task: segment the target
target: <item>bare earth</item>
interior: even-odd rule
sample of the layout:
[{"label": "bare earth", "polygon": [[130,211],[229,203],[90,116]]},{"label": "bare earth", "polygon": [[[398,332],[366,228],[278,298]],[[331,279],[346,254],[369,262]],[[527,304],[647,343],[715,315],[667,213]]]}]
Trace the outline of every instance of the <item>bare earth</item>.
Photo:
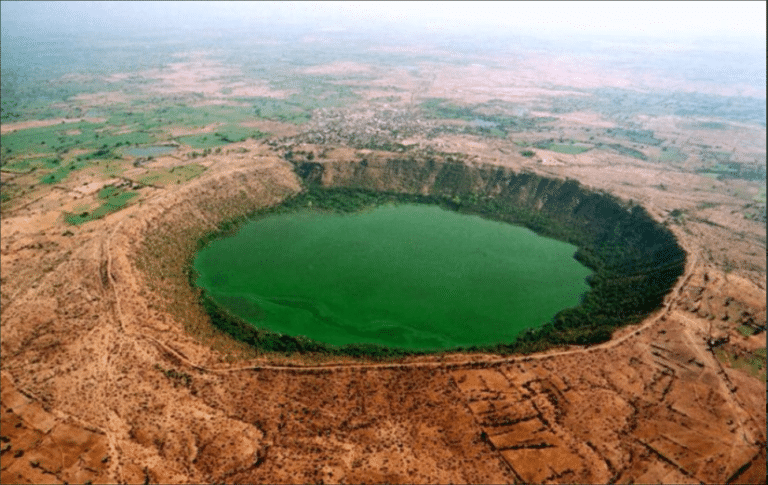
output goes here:
[{"label": "bare earth", "polygon": [[[657,220],[667,223],[689,255],[686,270],[660,310],[640,324],[618,330],[610,342],[587,348],[563,348],[532,356],[456,355],[423,357],[387,364],[347,360],[312,362],[300,357],[259,356],[211,327],[180,270],[198,235],[229,215],[275,203],[300,190],[299,181],[275,144],[247,141],[197,161],[209,169],[200,177],[178,188],[144,187],[138,204],[75,228],[64,223],[60,214],[103,185],[83,173],[14,207],[0,220],[2,391],[0,413],[2,428],[2,483],[201,483],[205,482],[584,483],[766,483],[766,382],[723,363],[715,355],[720,348],[736,354],[764,346],[765,332],[746,338],[735,329],[747,321],[766,327],[765,224],[732,216],[744,203],[735,194],[741,186],[599,150],[572,156],[536,148],[534,158],[524,158],[507,141],[448,134],[428,139],[415,136],[412,143],[467,155],[468,163],[490,163],[558,178],[576,178],[588,187],[642,203]],[[493,79],[472,65],[418,79],[397,78],[410,95],[444,96],[465,88],[467,102],[537,97],[541,92],[510,72]],[[193,59],[196,78],[180,62],[167,73],[144,73],[162,79],[162,90],[221,90],[216,65]],[[307,144],[302,149],[337,159],[400,156],[392,153]],[[595,113],[564,114],[556,128],[568,137],[572,125],[608,128],[612,124]],[[317,73],[353,70],[369,73],[370,67],[343,63],[314,68]],[[255,121],[249,125],[293,136],[295,129],[275,122]],[[686,209],[686,225],[675,224],[671,211]],[[252,86],[242,91],[262,95],[265,87]],[[668,119],[666,137],[678,128]],[[26,126],[2,126],[2,134]]]}]

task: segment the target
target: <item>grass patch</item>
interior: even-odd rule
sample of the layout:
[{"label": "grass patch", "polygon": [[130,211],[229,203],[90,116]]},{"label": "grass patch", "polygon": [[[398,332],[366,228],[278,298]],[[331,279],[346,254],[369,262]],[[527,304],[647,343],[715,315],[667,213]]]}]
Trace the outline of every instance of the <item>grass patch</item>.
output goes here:
[{"label": "grass patch", "polygon": [[653,130],[631,130],[619,128],[611,128],[606,130],[607,134],[613,137],[625,139],[637,144],[657,146],[661,144],[663,140],[655,138]]},{"label": "grass patch", "polygon": [[490,128],[486,130],[477,130],[480,131],[487,136],[495,138],[503,138],[507,136],[506,132],[498,128]]},{"label": "grass patch", "polygon": [[665,163],[676,163],[683,162],[687,159],[687,155],[679,150],[678,148],[670,147],[662,147],[659,157],[659,161]]},{"label": "grass patch", "polygon": [[203,173],[207,168],[199,164],[188,164],[165,169],[157,169],[149,171],[138,178],[137,181],[143,184],[150,185],[156,185],[179,184],[194,179]]},{"label": "grass patch", "polygon": [[753,201],[765,204],[766,202],[766,188],[764,185],[762,188],[761,186],[759,193],[755,196],[753,197]]},{"label": "grass patch", "polygon": [[732,368],[746,373],[751,376],[766,381],[766,348],[758,349],[752,352],[746,352],[745,355],[738,355],[721,348],[715,349],[715,354],[720,362],[726,364]]},{"label": "grass patch", "polygon": [[376,97],[371,99],[370,101],[373,102],[389,103],[393,103],[401,101],[402,98],[399,96],[384,96],[380,97]]},{"label": "grass patch", "polygon": [[421,104],[421,108],[430,115],[435,118],[454,119],[461,119],[467,121],[477,118],[472,108],[468,107],[458,106],[443,98],[433,98],[425,101]]},{"label": "grass patch", "polygon": [[128,145],[134,145],[151,143],[157,139],[157,135],[145,131],[116,134],[122,130],[98,123],[78,122],[21,130],[3,136],[3,156],[14,156],[39,153],[63,153],[72,149],[96,149],[100,148],[104,149]]},{"label": "grass patch", "polygon": [[3,171],[15,173],[28,173],[38,169],[48,170],[57,168],[62,162],[60,157],[41,157],[36,158],[29,158],[13,161],[2,166]]},{"label": "grass patch", "polygon": [[108,186],[101,189],[98,194],[98,198],[104,201],[102,204],[91,212],[85,211],[78,213],[64,213],[65,222],[71,225],[79,225],[89,221],[99,219],[110,213],[115,212],[123,208],[130,200],[139,195],[139,193],[134,191],[124,191],[120,188],[113,186]]},{"label": "grass patch", "polygon": [[723,130],[729,127],[725,123],[719,122],[699,122],[697,123],[692,123],[690,128],[698,128],[710,130]]},{"label": "grass patch", "polygon": [[254,113],[257,117],[272,120],[295,124],[297,125],[305,123],[309,121],[311,117],[311,111],[301,103],[271,98],[260,98],[255,101],[254,108]]},{"label": "grass patch", "polygon": [[73,172],[81,169],[88,163],[84,160],[80,159],[75,159],[47,174],[40,177],[39,182],[43,184],[55,184],[64,180]]},{"label": "grass patch", "polygon": [[216,123],[230,123],[234,124],[254,118],[249,107],[216,105],[194,107],[178,104],[172,104],[148,109],[132,111],[122,110],[109,118],[109,124],[115,126],[121,126],[134,131],[153,130],[170,125],[180,125],[186,127],[201,127]]},{"label": "grass patch", "polygon": [[243,141],[250,138],[257,139],[267,136],[267,134],[255,129],[236,125],[225,125],[216,129],[213,135],[225,141],[231,143]]},{"label": "grass patch", "polygon": [[112,184],[108,186],[104,187],[99,191],[97,195],[99,199],[108,199],[118,194],[120,190]]},{"label": "grass patch", "polygon": [[709,172],[702,172],[698,174],[700,175],[709,178],[717,180],[721,175],[721,174]]},{"label": "grass patch", "polygon": [[609,147],[621,154],[642,160],[647,160],[647,156],[642,152],[638,150],[634,149],[618,144],[610,144]]},{"label": "grass patch", "polygon": [[157,110],[150,110],[144,111],[134,110],[126,106],[116,110],[108,117],[108,125],[116,127],[120,127],[120,131],[137,132],[157,129],[164,125],[170,124],[170,120],[164,120]]},{"label": "grass patch", "polygon": [[256,139],[263,138],[266,134],[254,129],[233,125],[226,125],[216,129],[214,133],[206,133],[194,135],[190,135],[177,138],[178,141],[195,149],[203,149],[216,147],[243,141],[250,138]]},{"label": "grass patch", "polygon": [[215,136],[211,133],[204,133],[206,134],[190,135],[177,138],[179,142],[192,148],[199,149],[211,148],[225,145],[230,142],[225,141],[220,138]]},{"label": "grass patch", "polygon": [[119,176],[128,168],[128,164],[122,160],[113,160],[109,161],[97,162],[97,167],[99,167],[103,175],[109,177],[114,177]]},{"label": "grass patch", "polygon": [[71,123],[66,125],[58,125],[26,129],[6,134],[2,136],[3,155],[16,155],[34,153],[42,153],[54,151],[64,144],[69,136],[65,134],[66,131],[74,128]]},{"label": "grass patch", "polygon": [[731,174],[731,175],[739,173],[740,169],[739,165],[735,163],[721,163],[719,162],[713,166],[709,169],[710,171],[725,174]]},{"label": "grass patch", "polygon": [[[765,179],[765,168],[757,166],[743,165],[741,163],[718,160],[715,164],[701,170],[718,174],[724,178],[735,178],[758,182],[763,182]],[[725,152],[719,152],[731,156]]]},{"label": "grass patch", "polygon": [[151,158],[163,156],[171,154],[176,151],[177,147],[173,145],[151,145],[147,146],[132,147],[121,150],[122,154],[138,158],[142,157]]},{"label": "grass patch", "polygon": [[264,97],[257,97],[244,100],[252,103],[253,107],[252,113],[259,118],[290,123],[298,125],[305,123],[311,119],[313,109],[328,108],[348,105],[359,99],[359,95],[354,92],[350,86],[332,83],[326,79],[309,76],[305,77],[297,77],[292,75],[281,79],[275,79],[269,83],[273,88],[282,89],[296,90],[300,92],[283,99]]},{"label": "grass patch", "polygon": [[584,144],[578,144],[572,141],[569,143],[563,143],[545,142],[536,144],[536,147],[539,148],[565,154],[579,154],[587,151],[592,147]]},{"label": "grass patch", "polygon": [[[165,106],[148,112],[149,116],[159,119],[163,124],[178,125],[189,127],[201,127],[209,125],[212,123],[225,123],[234,124],[253,119],[253,113],[249,107],[243,106],[229,106],[219,105],[192,107],[181,105],[174,105],[172,106]],[[146,122],[142,119],[140,123],[145,124]]]},{"label": "grass patch", "polygon": [[0,190],[0,210],[6,210],[12,205],[15,198],[22,193],[18,185],[10,183],[5,183]]},{"label": "grass patch", "polygon": [[753,335],[757,332],[754,328],[747,325],[740,325],[736,330],[742,335],[745,337],[748,337]]},{"label": "grass patch", "polygon": [[[713,161],[718,164],[728,164],[731,160],[731,153],[724,151],[717,151],[703,150],[701,155],[704,162],[711,162]],[[723,165],[722,167],[726,169],[730,168],[730,165]]]}]

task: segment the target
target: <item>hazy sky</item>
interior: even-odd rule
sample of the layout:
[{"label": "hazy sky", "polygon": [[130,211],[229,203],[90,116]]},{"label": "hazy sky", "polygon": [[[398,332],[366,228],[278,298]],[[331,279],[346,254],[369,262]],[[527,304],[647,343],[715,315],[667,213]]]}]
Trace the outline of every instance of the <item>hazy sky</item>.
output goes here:
[{"label": "hazy sky", "polygon": [[757,1],[737,2],[653,2],[649,1],[581,2],[269,2],[67,2],[0,2],[2,27],[5,34],[36,35],[40,33],[77,28],[109,32],[131,31],[138,27],[161,29],[190,28],[225,29],[229,26],[243,27],[270,24],[313,28],[321,30],[341,30],[364,31],[370,29],[400,28],[425,33],[496,35],[501,33],[554,35],[591,34],[679,37],[702,36],[750,37],[765,43],[766,2]]}]

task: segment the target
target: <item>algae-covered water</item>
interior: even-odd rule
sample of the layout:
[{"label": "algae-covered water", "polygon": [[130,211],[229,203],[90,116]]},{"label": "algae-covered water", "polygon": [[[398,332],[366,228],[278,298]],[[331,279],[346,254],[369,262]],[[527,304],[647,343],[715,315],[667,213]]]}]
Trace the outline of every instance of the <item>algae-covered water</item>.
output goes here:
[{"label": "algae-covered water", "polygon": [[199,275],[197,282],[219,304],[253,325],[293,336],[303,335],[328,344],[371,343],[407,349],[433,350],[512,341],[524,329],[542,325],[562,309],[578,305],[582,294],[589,290],[585,280],[591,271],[574,260],[575,246],[538,235],[525,228],[421,204],[386,205],[353,214],[337,214],[309,210],[267,216],[244,224],[234,236],[216,240],[200,251],[193,264]]}]

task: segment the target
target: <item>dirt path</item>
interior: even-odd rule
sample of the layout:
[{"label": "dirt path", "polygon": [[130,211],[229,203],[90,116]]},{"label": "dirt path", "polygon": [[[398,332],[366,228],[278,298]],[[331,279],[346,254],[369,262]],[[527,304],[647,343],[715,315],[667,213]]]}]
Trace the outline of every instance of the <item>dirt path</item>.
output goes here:
[{"label": "dirt path", "polygon": [[[728,401],[735,415],[738,420],[739,428],[743,430],[748,430],[757,428],[760,426],[747,411],[747,406],[740,400],[735,392],[736,387],[729,377],[723,365],[714,353],[710,350],[710,357],[717,367],[718,374],[721,378],[726,391],[722,393]],[[677,312],[675,317],[679,317],[690,328],[694,328],[699,327],[699,324],[681,312]],[[690,348],[693,349],[699,348],[696,343],[690,340],[690,333],[685,333],[686,338],[691,342]],[[743,435],[746,442],[754,439],[754,437]],[[752,426],[747,428],[745,421],[749,421]],[[733,443],[731,448],[732,452],[736,444]],[[746,418],[742,418],[742,413]]]}]

